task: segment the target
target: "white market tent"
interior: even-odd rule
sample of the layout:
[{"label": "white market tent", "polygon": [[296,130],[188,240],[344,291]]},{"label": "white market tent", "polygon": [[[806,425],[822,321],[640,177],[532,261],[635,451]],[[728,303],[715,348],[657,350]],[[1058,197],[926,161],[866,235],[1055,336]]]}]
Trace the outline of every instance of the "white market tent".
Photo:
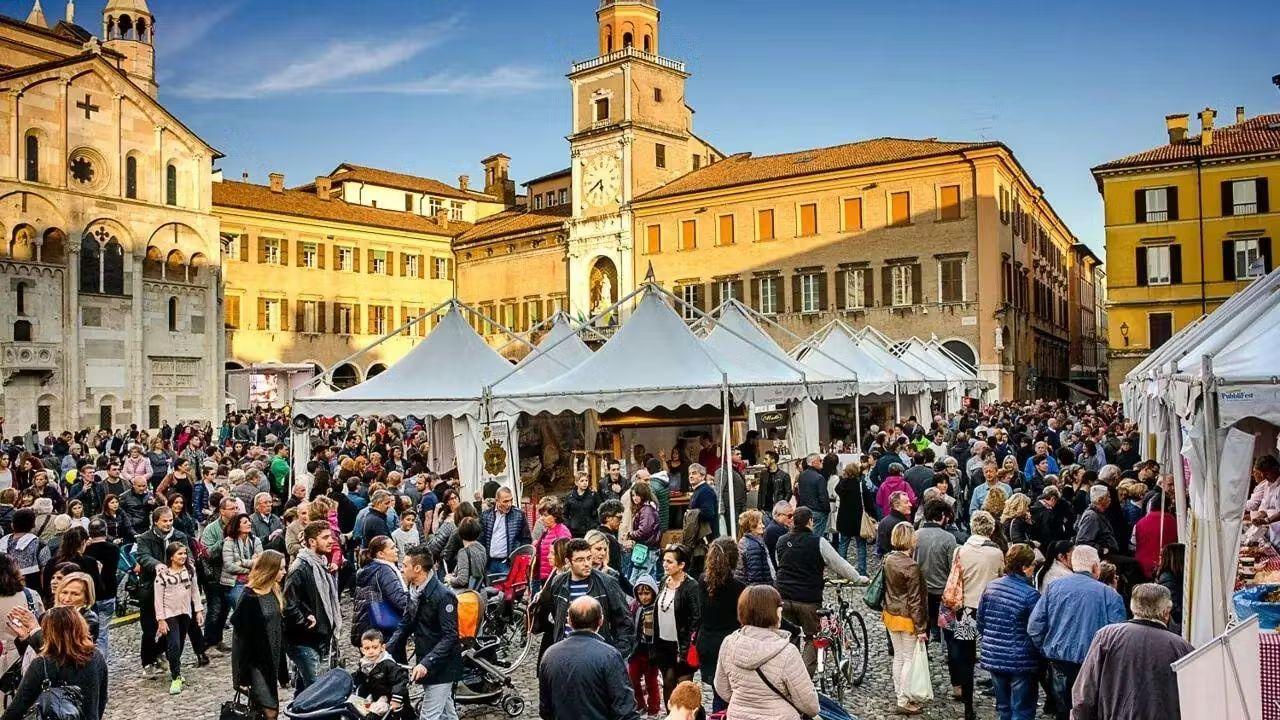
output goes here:
[{"label": "white market tent", "polygon": [[1243,512],[1249,489],[1251,463],[1256,455],[1275,452],[1280,425],[1280,363],[1273,352],[1280,340],[1280,273],[1279,269],[1258,280],[1210,314],[1186,327],[1127,375],[1122,387],[1127,407],[1135,408],[1145,433],[1155,435],[1158,461],[1174,470],[1180,511],[1186,506],[1189,519],[1180,523],[1180,535],[1188,544],[1185,602],[1186,631],[1194,644],[1201,645],[1222,633],[1229,622]]},{"label": "white market tent", "polygon": [[592,355],[592,351],[572,326],[568,315],[561,311],[552,316],[547,323],[548,329],[531,353],[521,360],[514,368],[508,365],[507,370],[493,385],[505,391],[515,391],[537,387],[574,368]]}]

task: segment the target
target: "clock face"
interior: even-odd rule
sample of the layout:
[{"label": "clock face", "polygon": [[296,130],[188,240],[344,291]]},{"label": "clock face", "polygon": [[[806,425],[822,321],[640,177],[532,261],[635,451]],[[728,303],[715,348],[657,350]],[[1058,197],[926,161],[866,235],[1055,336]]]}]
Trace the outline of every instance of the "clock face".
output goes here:
[{"label": "clock face", "polygon": [[620,202],[621,177],[619,160],[615,154],[600,154],[588,158],[584,165],[582,173],[582,195],[584,208],[602,207],[614,203]]}]

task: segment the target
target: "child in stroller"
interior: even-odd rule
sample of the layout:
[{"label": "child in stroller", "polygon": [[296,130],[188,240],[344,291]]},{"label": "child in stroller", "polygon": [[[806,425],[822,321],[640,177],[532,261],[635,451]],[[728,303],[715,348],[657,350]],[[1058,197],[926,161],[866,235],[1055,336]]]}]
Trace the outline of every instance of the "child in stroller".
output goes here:
[{"label": "child in stroller", "polygon": [[388,712],[397,714],[408,705],[408,673],[405,668],[395,661],[387,651],[384,638],[380,631],[372,629],[364,632],[361,638],[361,659],[353,673],[354,693],[349,699],[350,704],[364,718],[379,718],[388,716]]}]

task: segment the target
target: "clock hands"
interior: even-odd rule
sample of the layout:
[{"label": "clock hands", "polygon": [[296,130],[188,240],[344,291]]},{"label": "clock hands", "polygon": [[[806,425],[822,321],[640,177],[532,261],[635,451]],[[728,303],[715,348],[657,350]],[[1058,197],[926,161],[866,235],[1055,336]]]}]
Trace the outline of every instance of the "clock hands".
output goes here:
[{"label": "clock hands", "polygon": [[598,180],[587,192],[592,192],[598,188],[603,190],[603,180]]}]

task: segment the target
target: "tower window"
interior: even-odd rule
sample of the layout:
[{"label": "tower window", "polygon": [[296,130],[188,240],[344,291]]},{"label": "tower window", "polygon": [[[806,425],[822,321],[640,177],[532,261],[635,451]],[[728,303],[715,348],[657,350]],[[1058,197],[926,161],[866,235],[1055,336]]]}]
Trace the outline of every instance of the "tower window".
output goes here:
[{"label": "tower window", "polygon": [[19,320],[14,323],[13,330],[13,342],[32,342],[32,324],[26,320]]},{"label": "tower window", "polygon": [[633,46],[633,37],[632,33],[623,33],[623,44],[624,48],[628,48]]},{"label": "tower window", "polygon": [[125,194],[128,199],[137,199],[138,193],[137,158],[133,156],[126,157],[126,183]]},{"label": "tower window", "polygon": [[654,87],[654,101],[658,103],[663,102],[663,95],[662,88],[658,87]]},{"label": "tower window", "polygon": [[643,48],[646,53],[652,52],[652,40],[651,36],[646,34],[643,41]]},{"label": "tower window", "polygon": [[177,332],[178,328],[178,302],[176,297],[170,297],[168,300],[167,314],[168,320],[168,326],[169,332]]},{"label": "tower window", "polygon": [[607,121],[610,115],[609,100],[608,98],[600,98],[594,101],[595,121],[598,122]]},{"label": "tower window", "polygon": [[170,163],[166,168],[166,190],[165,201],[167,205],[176,206],[178,203],[178,175],[176,165]]},{"label": "tower window", "polygon": [[18,315],[26,315],[26,295],[27,283],[19,282],[16,287],[16,297],[15,310]]},{"label": "tower window", "polygon": [[25,180],[29,182],[39,182],[39,138],[33,133],[27,135],[25,143]]},{"label": "tower window", "polygon": [[655,163],[657,168],[666,168],[666,146],[660,143],[655,145]]}]

